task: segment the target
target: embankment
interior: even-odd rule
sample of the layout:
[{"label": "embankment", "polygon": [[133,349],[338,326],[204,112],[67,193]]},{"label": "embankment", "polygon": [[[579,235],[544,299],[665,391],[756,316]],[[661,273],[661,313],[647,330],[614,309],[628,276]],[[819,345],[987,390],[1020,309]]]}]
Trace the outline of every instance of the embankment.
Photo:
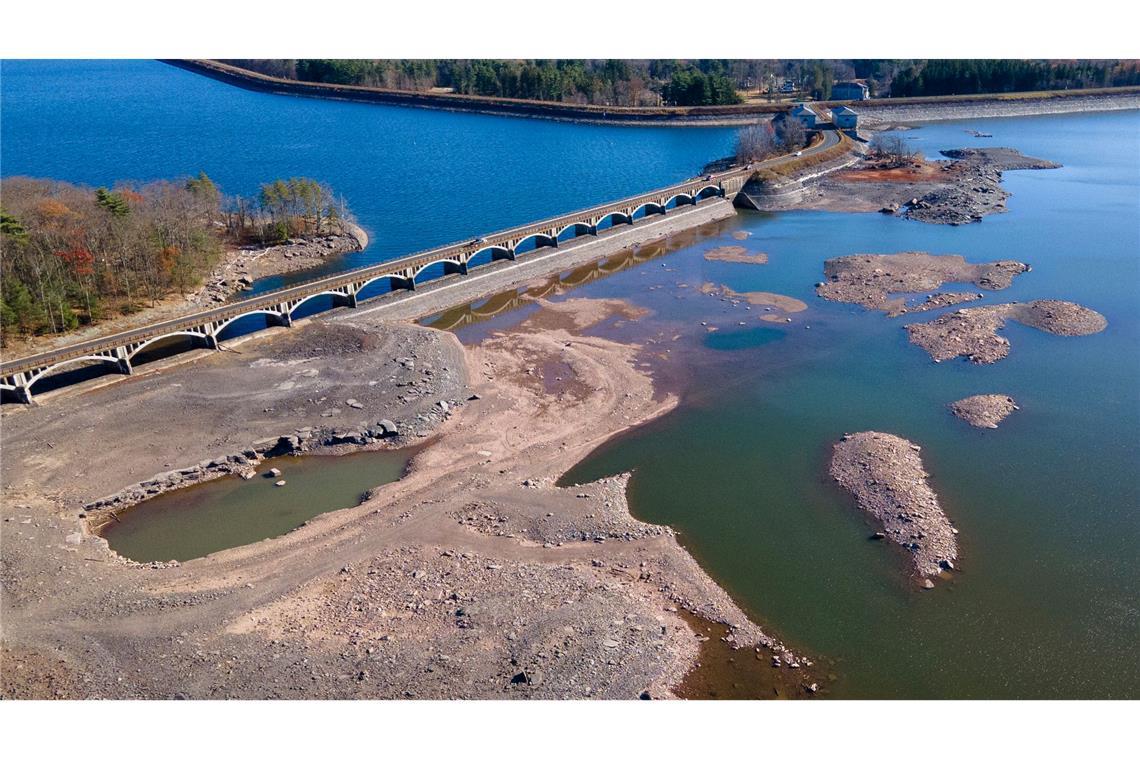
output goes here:
[{"label": "embankment", "polygon": [[[739,126],[754,123],[758,117],[787,111],[791,104],[746,103],[737,105],[681,107],[633,107],[589,105],[449,93],[425,92],[306,82],[273,77],[213,60],[169,60],[165,63],[247,89],[263,92],[411,107],[617,125],[700,126]],[[1089,90],[918,98],[901,98],[878,101],[820,101],[821,106],[855,105],[867,122],[922,121],[1140,108],[1140,87]]]},{"label": "embankment", "polygon": [[253,91],[400,106],[423,108],[615,125],[711,126],[742,125],[754,122],[758,114],[771,114],[787,110],[787,104],[754,104],[745,106],[639,107],[602,106],[447,93],[394,90],[380,88],[307,82],[273,77],[212,60],[163,60],[162,62]]},{"label": "embankment", "polygon": [[1009,117],[1140,109],[1140,88],[1119,88],[1111,90],[1077,91],[1025,94],[1014,93],[965,99],[907,99],[872,101],[855,104],[864,125],[938,121],[1000,117]]}]

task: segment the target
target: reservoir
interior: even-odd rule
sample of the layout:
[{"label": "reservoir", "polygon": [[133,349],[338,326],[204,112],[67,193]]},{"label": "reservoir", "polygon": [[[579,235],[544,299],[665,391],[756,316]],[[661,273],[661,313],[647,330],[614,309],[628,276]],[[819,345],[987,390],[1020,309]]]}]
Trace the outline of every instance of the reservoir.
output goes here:
[{"label": "reservoir", "polygon": [[[599,323],[592,333],[644,345],[645,362],[682,401],[674,412],[607,443],[563,476],[568,484],[631,470],[630,500],[638,518],[676,527],[684,544],[745,610],[772,633],[839,674],[828,693],[857,698],[1139,698],[1140,694],[1140,397],[1140,113],[1123,112],[940,123],[898,133],[931,158],[941,149],[1003,145],[1064,165],[1060,170],[1005,172],[1009,212],[960,227],[926,225],[876,214],[746,212],[699,235],[683,235],[634,262],[545,297],[621,297],[652,312],[641,320]],[[243,91],[154,62],[33,62],[3,62],[3,171],[97,184],[208,172],[229,193],[254,193],[259,183],[283,176],[314,176],[344,195],[373,240],[368,249],[333,266],[366,264],[677,181],[731,150],[733,130],[605,127],[290,98]],[[1059,337],[1014,323],[1002,330],[1013,346],[1008,358],[990,366],[938,363],[907,341],[903,325],[941,312],[895,318],[814,297],[825,258],[856,253],[894,253],[912,250],[963,255],[972,262],[1015,258],[1034,267],[1005,290],[985,293],[984,304],[1052,298],[1076,301],[1105,315],[1109,328],[1088,337]],[[826,476],[831,447],[843,434],[863,430],[892,432],[918,443],[935,492],[961,534],[959,570],[922,593],[907,579],[905,556],[866,538],[873,528]],[[345,487],[334,500],[314,484],[324,510],[353,505],[363,490],[398,477],[404,464],[395,459],[387,470],[349,458],[282,465],[288,486],[225,480],[200,487],[262,489],[268,509],[310,477],[291,468],[312,466]],[[471,343],[520,321],[535,305],[508,294],[434,320]],[[791,296],[809,304],[788,323],[762,322],[763,307],[746,310],[699,291],[704,283]],[[995,430],[975,430],[949,415],[946,404],[979,392],[1009,394],[1022,408]],[[730,243],[769,254],[765,266],[704,260],[704,251]],[[145,549],[118,549],[132,558],[177,559],[156,537]],[[106,534],[113,547],[126,547],[131,515]],[[281,522],[278,535],[312,516],[298,512]],[[182,556],[218,550],[203,543]]]}]

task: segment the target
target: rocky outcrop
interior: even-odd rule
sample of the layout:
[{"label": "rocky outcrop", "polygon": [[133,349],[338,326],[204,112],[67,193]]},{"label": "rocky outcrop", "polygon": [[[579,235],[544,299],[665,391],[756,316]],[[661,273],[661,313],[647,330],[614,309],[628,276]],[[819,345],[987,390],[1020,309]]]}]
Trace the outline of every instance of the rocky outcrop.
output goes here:
[{"label": "rocky outcrop", "polygon": [[979,221],[988,214],[1004,212],[1009,193],[1001,187],[1002,171],[1016,169],[1052,169],[1061,166],[1050,161],[1024,156],[1011,148],[986,148],[982,149],[962,149],[942,151],[943,156],[954,159],[955,163],[947,168],[947,177],[953,179],[952,183],[934,189],[919,198],[914,198],[906,204],[906,217],[914,220],[938,224],[958,225]]},{"label": "rocky outcrop", "polygon": [[251,288],[255,280],[265,277],[280,275],[312,268],[323,264],[330,257],[361,250],[368,240],[364,233],[354,226],[349,231],[317,237],[290,239],[280,244],[265,246],[246,246],[234,251],[223,265],[214,271],[204,286],[187,300],[206,306],[211,306],[228,300],[234,293]]},{"label": "rocky outcrop", "polygon": [[1051,300],[1039,300],[1025,304],[1013,303],[961,309],[926,323],[914,323],[905,326],[911,342],[925,349],[936,362],[963,357],[976,364],[990,364],[1005,358],[1010,351],[1009,340],[996,333],[1011,319],[1053,334],[1067,336],[1089,335],[1104,330],[1108,321],[1099,313],[1075,303]]},{"label": "rocky outcrop", "polygon": [[982,297],[973,293],[939,293],[928,297],[924,303],[908,306],[903,298],[888,298],[893,293],[917,293],[934,289],[946,282],[969,282],[990,291],[1007,288],[1015,276],[1031,270],[1027,264],[1010,260],[973,264],[958,255],[935,255],[919,251],[885,255],[858,254],[829,259],[824,264],[825,281],[817,284],[817,295],[828,300],[859,304],[867,308],[880,309],[894,316],[913,311],[924,311]]}]

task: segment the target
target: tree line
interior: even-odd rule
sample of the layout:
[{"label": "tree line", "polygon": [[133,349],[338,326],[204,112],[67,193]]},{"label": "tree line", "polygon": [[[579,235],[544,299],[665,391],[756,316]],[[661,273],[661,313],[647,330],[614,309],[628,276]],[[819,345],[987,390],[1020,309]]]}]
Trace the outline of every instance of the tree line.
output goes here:
[{"label": "tree line", "polygon": [[957,60],[917,59],[635,59],[547,60],[531,59],[258,59],[227,62],[276,77],[319,83],[360,85],[402,90],[428,91],[438,87],[464,94],[598,105],[631,106],[690,106],[735,104],[745,96],[775,99],[789,96],[784,85],[790,84],[792,97],[830,98],[834,83],[856,79],[866,82],[872,97],[993,93],[1032,90],[1140,85],[1140,64],[1136,61],[1104,60],[1053,61],[1042,59]]},{"label": "tree line", "polygon": [[454,60],[277,59],[273,60],[231,60],[226,62],[273,76],[311,82],[379,87],[390,89],[426,91],[438,87],[464,94],[598,105],[630,106],[685,105],[718,105],[740,102],[728,62],[711,60],[681,61],[638,61],[619,59],[583,60],[520,60],[486,59]]},{"label": "tree line", "polygon": [[923,61],[912,65],[894,75],[890,88],[891,97],[956,95],[1046,90],[1061,90],[1140,85],[1140,61],[1052,61],[1007,59],[989,60],[951,59]]},{"label": "tree line", "polygon": [[0,185],[3,202],[0,216],[0,339],[6,345],[16,336],[65,332],[117,314],[131,313],[173,292],[184,294],[195,287],[216,264],[225,247],[338,232],[348,217],[343,203],[323,184],[303,177],[266,183],[256,197],[226,197],[205,173],[181,182],[162,181],[95,189],[64,182],[24,177],[5,178]]}]

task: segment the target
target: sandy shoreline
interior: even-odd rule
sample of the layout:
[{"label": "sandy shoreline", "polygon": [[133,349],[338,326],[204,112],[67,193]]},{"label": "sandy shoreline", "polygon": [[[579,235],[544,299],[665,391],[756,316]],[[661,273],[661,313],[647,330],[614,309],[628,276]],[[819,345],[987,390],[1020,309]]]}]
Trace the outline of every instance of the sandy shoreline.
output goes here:
[{"label": "sandy shoreline", "polygon": [[[670,528],[639,522],[629,515],[624,476],[565,490],[550,484],[607,438],[673,409],[677,397],[657,394],[650,376],[636,366],[640,348],[580,334],[613,313],[638,318],[621,302],[574,299],[540,310],[533,320],[466,350],[448,333],[388,322],[388,314],[362,310],[349,319],[323,320],[221,353],[5,415],[3,570],[5,696],[84,697],[504,698],[673,697],[701,654],[701,639],[684,616],[686,610],[725,627],[726,645],[803,667],[766,669],[783,696],[807,695],[818,678],[803,660],[760,631],[678,543]],[[124,562],[82,527],[82,505],[167,469],[239,451],[254,439],[309,430],[314,441],[371,423],[379,416],[394,418],[410,439],[430,440],[405,479],[376,489],[362,506],[323,515],[288,535],[157,570]],[[153,423],[210,414],[189,438],[154,446]],[[417,353],[413,375],[431,380],[424,393],[405,401],[407,382],[387,380],[411,349]],[[532,368],[555,365],[565,379],[553,389]],[[414,430],[413,422],[441,400],[450,405]],[[302,338],[310,329],[328,331],[316,350]],[[362,410],[344,406],[344,396],[362,401]],[[113,458],[98,443],[116,440]],[[39,680],[46,668],[57,674],[53,681]],[[338,409],[335,425],[322,414]]]}]

